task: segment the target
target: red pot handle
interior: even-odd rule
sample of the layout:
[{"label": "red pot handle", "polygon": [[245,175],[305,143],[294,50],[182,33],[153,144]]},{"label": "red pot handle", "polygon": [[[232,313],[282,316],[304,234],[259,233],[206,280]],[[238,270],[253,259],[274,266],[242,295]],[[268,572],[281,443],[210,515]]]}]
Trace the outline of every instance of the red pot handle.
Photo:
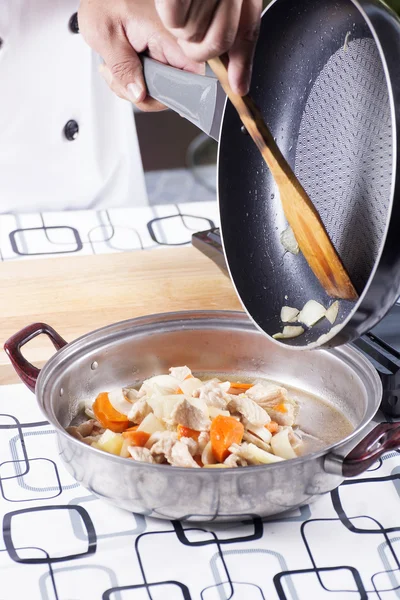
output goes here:
[{"label": "red pot handle", "polygon": [[15,370],[20,378],[30,390],[34,392],[37,380],[40,370],[24,358],[21,352],[21,348],[28,342],[40,334],[46,334],[51,340],[55,348],[58,350],[65,346],[67,343],[52,327],[44,323],[35,323],[26,327],[15,334],[6,341],[4,345],[4,349],[13,365]]},{"label": "red pot handle", "polygon": [[344,477],[354,477],[364,472],[371,466],[386,452],[400,448],[400,423],[381,423],[376,426],[343,460],[342,472]]}]

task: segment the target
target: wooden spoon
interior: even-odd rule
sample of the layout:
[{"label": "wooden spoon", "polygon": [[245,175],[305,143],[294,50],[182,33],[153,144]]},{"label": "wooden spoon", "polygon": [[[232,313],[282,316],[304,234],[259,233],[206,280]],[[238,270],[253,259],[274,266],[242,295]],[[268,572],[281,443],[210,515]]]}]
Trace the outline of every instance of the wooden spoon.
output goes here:
[{"label": "wooden spoon", "polygon": [[260,151],[275,180],[279,190],[281,202],[287,220],[292,229],[300,249],[310,267],[328,294],[333,297],[349,300],[356,300],[358,295],[328,235],[317,211],[289,165],[279,149],[259,110],[248,95],[242,97],[232,91],[228,78],[227,68],[222,58],[215,58],[208,61],[211,68],[219,80],[225,92],[236,109],[243,124]]}]

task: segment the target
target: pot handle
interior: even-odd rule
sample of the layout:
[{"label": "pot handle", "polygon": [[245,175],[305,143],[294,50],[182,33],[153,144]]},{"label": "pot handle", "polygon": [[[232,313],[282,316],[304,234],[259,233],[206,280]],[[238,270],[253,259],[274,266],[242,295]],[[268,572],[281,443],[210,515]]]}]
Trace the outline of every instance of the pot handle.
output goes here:
[{"label": "pot handle", "polygon": [[46,334],[51,340],[55,348],[59,350],[67,344],[67,343],[52,327],[44,323],[34,323],[21,330],[9,338],[4,345],[4,349],[8,356],[15,370],[20,378],[30,390],[34,392],[37,380],[40,370],[22,356],[21,349],[26,343],[41,334]]},{"label": "pot handle", "polygon": [[354,477],[363,473],[379,459],[386,452],[400,448],[400,423],[381,423],[372,429],[351,451],[347,456],[343,457],[331,454],[326,457],[324,466],[326,471],[330,473],[340,475],[347,478]]},{"label": "pot handle", "polygon": [[149,95],[162,103],[197,126],[208,135],[216,140],[219,139],[220,128],[226,100],[226,96],[218,80],[212,72],[208,71],[205,76],[192,73],[166,65],[142,55],[143,73]]}]

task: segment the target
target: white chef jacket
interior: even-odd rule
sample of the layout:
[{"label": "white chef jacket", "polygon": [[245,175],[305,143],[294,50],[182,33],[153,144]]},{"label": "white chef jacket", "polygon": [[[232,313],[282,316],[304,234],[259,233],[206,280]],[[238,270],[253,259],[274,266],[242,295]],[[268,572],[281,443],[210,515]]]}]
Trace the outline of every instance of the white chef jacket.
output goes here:
[{"label": "white chef jacket", "polygon": [[148,203],[135,125],[132,104],[113,95],[97,70],[101,60],[87,45],[79,33],[76,16],[79,0],[0,0],[0,213],[133,206]]}]

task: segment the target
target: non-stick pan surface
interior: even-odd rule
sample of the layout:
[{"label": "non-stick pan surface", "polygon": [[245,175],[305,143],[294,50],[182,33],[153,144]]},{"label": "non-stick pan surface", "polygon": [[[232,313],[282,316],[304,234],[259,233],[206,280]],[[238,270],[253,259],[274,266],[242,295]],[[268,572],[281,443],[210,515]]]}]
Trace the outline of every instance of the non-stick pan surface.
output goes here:
[{"label": "non-stick pan surface", "polygon": [[[251,93],[284,154],[312,199],[360,295],[358,303],[341,301],[336,331],[328,345],[342,344],[358,337],[373,327],[392,306],[399,294],[400,266],[400,225],[397,141],[400,94],[400,23],[395,15],[378,2],[357,3],[350,0],[277,0],[264,13],[255,60]],[[280,235],[287,225],[274,182],[251,138],[241,131],[241,123],[232,105],[228,101],[220,136],[219,167],[219,195],[221,226],[226,256],[232,278],[243,304],[258,326],[270,336],[281,330],[280,309],[284,305],[300,308],[311,298],[327,306],[333,303],[321,287],[302,256],[286,252],[280,241]],[[324,319],[303,335],[285,342],[298,348],[314,342],[331,328],[330,322]]]}]

